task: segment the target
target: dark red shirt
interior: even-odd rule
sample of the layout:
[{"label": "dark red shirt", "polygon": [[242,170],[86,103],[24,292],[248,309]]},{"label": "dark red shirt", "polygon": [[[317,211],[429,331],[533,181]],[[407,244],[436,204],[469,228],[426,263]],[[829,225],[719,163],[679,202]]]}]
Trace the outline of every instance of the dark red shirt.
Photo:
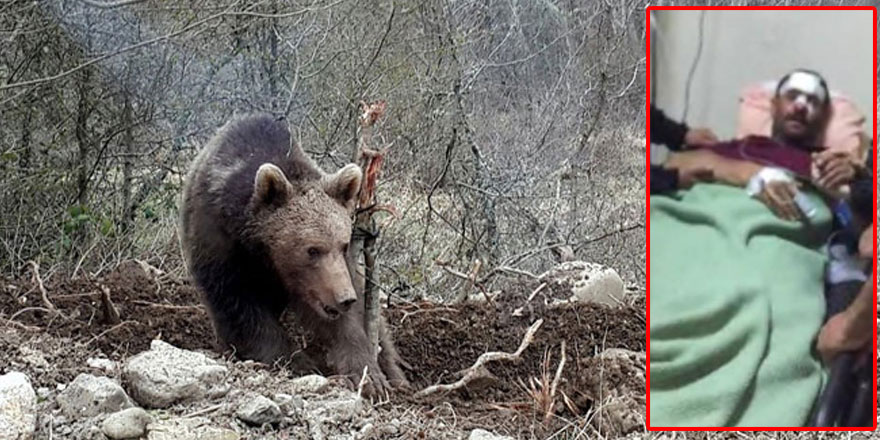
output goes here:
[{"label": "dark red shirt", "polygon": [[749,136],[745,138],[716,144],[708,148],[720,155],[729,158],[749,161],[760,165],[783,168],[792,172],[804,179],[809,179],[811,174],[811,152],[819,150],[814,148],[805,149],[788,145],[764,136]]}]

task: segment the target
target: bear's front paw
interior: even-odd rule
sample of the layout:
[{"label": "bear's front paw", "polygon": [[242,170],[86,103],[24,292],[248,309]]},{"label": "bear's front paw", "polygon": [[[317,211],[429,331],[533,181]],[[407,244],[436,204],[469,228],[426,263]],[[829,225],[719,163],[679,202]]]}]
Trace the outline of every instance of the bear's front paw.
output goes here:
[{"label": "bear's front paw", "polygon": [[392,388],[387,379],[377,364],[368,365],[366,376],[364,373],[364,367],[356,367],[352,365],[345,374],[354,390],[362,389],[363,396],[370,398],[377,399],[387,398],[388,394]]}]

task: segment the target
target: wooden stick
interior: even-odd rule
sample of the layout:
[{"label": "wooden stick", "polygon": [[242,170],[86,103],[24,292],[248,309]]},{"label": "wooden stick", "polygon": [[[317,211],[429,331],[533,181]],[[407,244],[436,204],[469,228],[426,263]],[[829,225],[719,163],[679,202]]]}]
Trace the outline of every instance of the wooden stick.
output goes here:
[{"label": "wooden stick", "polygon": [[99,285],[101,292],[101,299],[103,315],[107,323],[115,325],[121,323],[119,313],[110,298],[110,289],[100,283]]},{"label": "wooden stick", "polygon": [[28,262],[31,264],[33,272],[33,277],[41,293],[42,301],[46,309],[56,313],[58,312],[57,309],[48,298],[48,293],[44,285],[39,273],[39,265],[35,261],[31,260]]},{"label": "wooden stick", "polygon": [[556,398],[555,398],[558,387],[566,361],[566,342],[564,339],[561,344],[561,359],[556,371],[555,376],[551,384],[550,391],[550,403],[544,417],[544,422],[545,426],[548,425],[553,414],[556,404]]},{"label": "wooden stick", "polygon": [[543,323],[543,319],[539,319],[531,325],[525,334],[519,347],[514,353],[498,352],[488,352],[480,355],[474,365],[467,369],[463,377],[454,383],[450,384],[442,384],[430,386],[414,394],[416,398],[422,398],[436,393],[447,392],[462,388],[468,385],[471,381],[479,376],[479,371],[486,363],[494,361],[515,361],[520,359],[522,353],[531,343],[537,330]]},{"label": "wooden stick", "polygon": [[124,321],[111,327],[95,336],[89,340],[86,344],[87,347],[107,334],[127,325],[137,323],[137,321],[129,320],[128,321]]},{"label": "wooden stick", "polygon": [[188,310],[195,311],[204,310],[204,306],[198,305],[181,305],[167,304],[155,303],[147,301],[141,300],[135,300],[130,302],[133,304],[149,307],[161,308],[175,310]]},{"label": "wooden stick", "polygon": [[549,284],[545,282],[538,286],[528,297],[526,302],[531,302],[534,297],[548,285]]}]

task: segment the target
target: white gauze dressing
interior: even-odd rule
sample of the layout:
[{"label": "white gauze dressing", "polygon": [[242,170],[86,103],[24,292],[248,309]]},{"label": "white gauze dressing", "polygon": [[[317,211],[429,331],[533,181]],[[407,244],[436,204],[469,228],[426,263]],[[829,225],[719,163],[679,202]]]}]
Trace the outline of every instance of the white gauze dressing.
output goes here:
[{"label": "white gauze dressing", "polygon": [[816,105],[811,103],[807,97],[811,95],[816,97],[818,102],[825,102],[827,98],[825,90],[822,86],[818,76],[805,72],[793,72],[780,89],[780,94],[785,94],[791,90],[802,92],[796,96],[795,102],[800,104],[807,108],[808,116],[812,116],[817,110]]}]

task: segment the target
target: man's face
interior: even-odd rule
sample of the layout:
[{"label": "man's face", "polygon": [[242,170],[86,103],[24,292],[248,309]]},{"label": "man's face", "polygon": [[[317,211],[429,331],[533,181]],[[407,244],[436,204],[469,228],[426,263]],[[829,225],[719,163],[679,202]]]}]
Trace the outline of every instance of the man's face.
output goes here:
[{"label": "man's face", "polygon": [[818,77],[809,73],[794,72],[780,88],[778,94],[773,100],[773,134],[793,144],[801,146],[816,146],[827,121],[829,111],[826,92],[821,86]]}]

